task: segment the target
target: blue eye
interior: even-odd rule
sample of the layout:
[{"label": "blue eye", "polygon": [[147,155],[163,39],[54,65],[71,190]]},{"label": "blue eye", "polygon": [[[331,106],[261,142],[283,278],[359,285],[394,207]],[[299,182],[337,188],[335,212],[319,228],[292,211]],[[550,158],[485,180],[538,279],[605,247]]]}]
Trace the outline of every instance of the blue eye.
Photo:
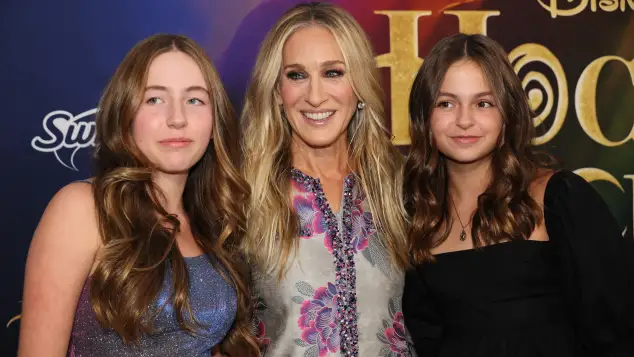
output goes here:
[{"label": "blue eye", "polygon": [[204,103],[204,102],[197,98],[192,98],[187,101],[188,104],[201,105],[205,104]]},{"label": "blue eye", "polygon": [[344,75],[344,72],[340,70],[329,70],[325,72],[325,76],[328,77],[340,77]]},{"label": "blue eye", "polygon": [[293,71],[286,73],[287,78],[291,79],[292,80],[298,80],[303,79],[305,78],[304,74],[297,72]]},{"label": "blue eye", "polygon": [[161,103],[162,101],[163,100],[157,97],[151,97],[145,102],[148,104],[152,104],[152,105]]}]

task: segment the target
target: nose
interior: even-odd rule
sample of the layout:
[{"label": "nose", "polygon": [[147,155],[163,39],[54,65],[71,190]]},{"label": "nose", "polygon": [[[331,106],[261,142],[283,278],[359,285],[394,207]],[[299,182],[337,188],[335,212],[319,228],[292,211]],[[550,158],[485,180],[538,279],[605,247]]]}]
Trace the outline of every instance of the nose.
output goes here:
[{"label": "nose", "polygon": [[187,126],[187,120],[184,108],[184,105],[177,103],[170,105],[170,108],[167,119],[167,125],[171,128],[179,129]]},{"label": "nose", "polygon": [[308,90],[307,101],[312,107],[317,107],[323,103],[327,100],[327,94],[324,90],[323,86],[319,77],[313,77],[310,81]]},{"label": "nose", "polygon": [[456,125],[460,128],[464,130],[465,130],[469,128],[475,124],[474,118],[473,117],[473,113],[470,107],[466,106],[461,106],[459,111],[458,112],[456,120]]}]

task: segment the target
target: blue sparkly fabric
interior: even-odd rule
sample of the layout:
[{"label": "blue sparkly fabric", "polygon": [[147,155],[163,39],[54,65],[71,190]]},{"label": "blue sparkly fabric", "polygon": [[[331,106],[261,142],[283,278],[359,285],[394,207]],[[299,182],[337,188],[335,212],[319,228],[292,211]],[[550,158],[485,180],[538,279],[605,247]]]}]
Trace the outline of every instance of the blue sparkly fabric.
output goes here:
[{"label": "blue sparkly fabric", "polygon": [[[155,332],[150,336],[143,336],[136,345],[124,345],[122,340],[114,331],[101,328],[89,301],[89,279],[85,284],[79,300],[72,331],[68,357],[133,356],[210,356],[212,348],[222,340],[233,324],[237,308],[237,300],[235,290],[212,265],[206,254],[201,256],[185,258],[190,284],[189,293],[191,306],[197,320],[203,326],[193,335],[179,328],[175,312],[171,304],[167,304],[158,315],[154,322]],[[162,287],[152,308],[160,306],[167,300],[172,282],[171,272],[168,271]]]}]

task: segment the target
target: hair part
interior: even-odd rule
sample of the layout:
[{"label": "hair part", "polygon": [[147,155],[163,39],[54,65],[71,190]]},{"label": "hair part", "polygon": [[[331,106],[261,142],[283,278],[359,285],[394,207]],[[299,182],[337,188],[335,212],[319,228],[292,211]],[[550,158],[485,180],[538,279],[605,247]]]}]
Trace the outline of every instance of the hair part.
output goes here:
[{"label": "hair part", "polygon": [[291,202],[291,130],[278,103],[278,91],[283,62],[282,57],[284,45],[290,36],[299,28],[309,26],[321,26],[331,31],[341,49],[351,84],[359,100],[366,104],[363,110],[358,110],[348,126],[349,158],[350,167],[360,178],[361,188],[366,194],[381,241],[389,253],[389,257],[394,267],[403,268],[407,266],[405,215],[402,198],[402,156],[392,145],[385,125],[384,100],[373,52],[369,41],[360,26],[352,16],[340,8],[330,4],[313,2],[296,6],[285,13],[266,36],[257,58],[252,78],[246,96],[241,119],[244,125],[244,136],[243,153],[245,158],[243,172],[252,190],[247,211],[248,228],[244,248],[254,264],[268,273],[275,271],[279,280],[283,277],[290,259],[294,256],[298,242],[299,221]]},{"label": "hair part", "polygon": [[446,73],[453,64],[462,61],[471,61],[480,67],[488,81],[503,119],[502,131],[492,155],[492,179],[485,192],[478,196],[477,209],[473,218],[471,232],[475,247],[492,244],[503,241],[528,239],[543,217],[542,209],[529,193],[529,188],[536,177],[538,168],[548,166],[551,162],[550,158],[537,152],[531,141],[535,137],[534,116],[520,80],[514,71],[503,48],[495,41],[484,35],[457,34],[445,38],[437,43],[425,59],[414,80],[409,100],[411,144],[405,166],[405,176],[406,208],[411,218],[408,240],[415,262],[434,260],[429,250],[442,244],[448,236],[452,225],[446,159],[435,145],[431,129],[431,117]]},{"label": "hair part", "polygon": [[246,355],[257,355],[257,344],[250,332],[251,318],[251,297],[248,272],[238,249],[244,230],[245,217],[242,203],[250,191],[233,162],[239,161],[239,127],[219,76],[202,48],[191,39],[179,35],[158,34],[141,41],[126,55],[108,84],[100,101],[96,122],[97,127],[95,156],[96,172],[93,187],[100,233],[103,245],[99,253],[97,267],[91,278],[90,299],[98,320],[103,327],[111,328],[119,334],[125,343],[137,342],[141,335],[152,333],[154,316],[162,309],[149,309],[160,290],[166,273],[171,270],[172,282],[169,301],[173,304],[180,327],[189,332],[194,332],[197,322],[192,311],[188,293],[189,281],[185,262],[176,244],[176,234],[180,228],[179,218],[168,213],[160,203],[162,193],[152,180],[153,165],[136,146],[131,131],[132,122],[141,103],[147,81],[149,67],[154,59],[165,52],[178,51],[188,55],[198,64],[209,90],[214,122],[211,140],[202,158],[191,169],[184,188],[183,203],[196,242],[208,256],[215,256],[224,269],[218,269],[237,292],[238,308],[236,319],[225,341],[247,346]]}]

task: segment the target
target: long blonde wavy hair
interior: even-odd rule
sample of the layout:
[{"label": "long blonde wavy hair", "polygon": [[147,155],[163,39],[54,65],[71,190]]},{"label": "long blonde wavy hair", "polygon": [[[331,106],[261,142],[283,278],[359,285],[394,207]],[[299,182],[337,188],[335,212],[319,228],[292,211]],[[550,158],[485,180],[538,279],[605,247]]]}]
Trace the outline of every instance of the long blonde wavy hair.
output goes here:
[{"label": "long blonde wavy hair", "polygon": [[183,193],[183,205],[196,241],[205,253],[215,256],[228,274],[228,279],[236,289],[238,300],[238,311],[233,327],[225,341],[234,345],[246,346],[248,350],[239,355],[258,355],[256,343],[250,332],[250,296],[248,271],[237,250],[243,236],[245,216],[242,201],[248,194],[248,186],[241,176],[235,163],[239,158],[239,126],[217,73],[202,48],[189,38],[175,35],[159,34],[141,41],[125,57],[108,84],[101,99],[96,120],[96,148],[95,155],[96,173],[93,184],[100,235],[103,245],[96,268],[91,278],[90,301],[100,324],[117,332],[126,343],[137,341],[141,335],[152,332],[153,311],[147,309],[155,300],[165,278],[167,264],[171,265],[172,283],[170,296],[180,327],[193,332],[196,323],[189,300],[189,280],[184,260],[174,240],[181,224],[178,218],[168,213],[160,202],[162,193],[152,182],[152,165],[135,144],[131,131],[132,121],[142,101],[149,68],[153,60],[162,53],[177,51],[187,54],[198,64],[210,93],[214,121],[212,139],[200,161],[190,170]]},{"label": "long blonde wavy hair", "polygon": [[248,227],[244,245],[245,252],[255,266],[268,273],[276,272],[279,280],[283,277],[290,258],[294,256],[297,246],[299,222],[291,202],[291,129],[277,101],[282,68],[283,47],[288,39],[297,29],[308,26],[322,26],[332,32],[342,52],[351,84],[358,100],[365,103],[365,108],[356,112],[348,127],[349,163],[359,177],[362,188],[366,194],[377,230],[395,268],[405,268],[408,263],[405,220],[402,197],[402,156],[392,145],[385,125],[384,100],[372,47],[361,27],[349,13],[333,5],[322,3],[300,4],[289,10],[279,19],[262,44],[246,96],[241,119],[244,126],[243,149],[244,156],[243,169],[246,180],[251,186],[251,194],[247,208],[247,221]]}]

